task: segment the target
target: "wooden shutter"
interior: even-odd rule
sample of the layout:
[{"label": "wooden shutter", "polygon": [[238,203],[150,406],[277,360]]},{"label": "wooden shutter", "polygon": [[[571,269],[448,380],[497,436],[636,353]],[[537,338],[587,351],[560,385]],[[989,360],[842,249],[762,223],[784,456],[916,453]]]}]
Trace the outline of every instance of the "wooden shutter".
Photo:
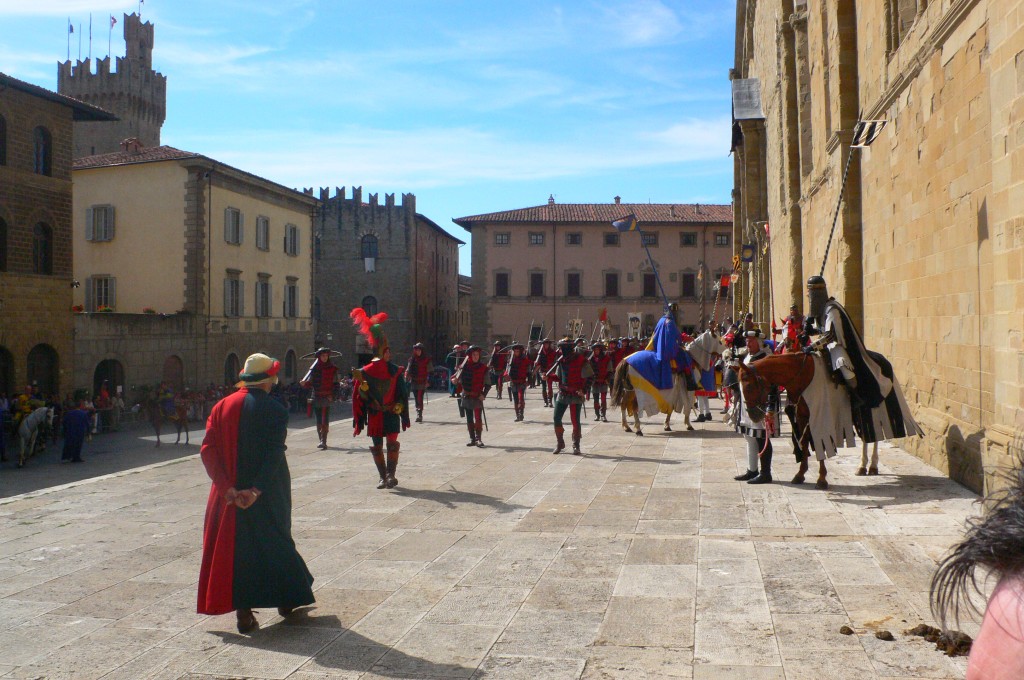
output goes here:
[{"label": "wooden shutter", "polygon": [[108,206],[106,210],[107,212],[107,225],[106,240],[113,240],[115,233],[115,206]]},{"label": "wooden shutter", "polygon": [[300,231],[297,226],[293,227],[294,241],[294,252],[291,254],[298,256],[300,252]]},{"label": "wooden shutter", "polygon": [[116,278],[112,277],[108,279],[108,295],[109,301],[108,305],[115,310],[117,309],[116,280]]},{"label": "wooden shutter", "polygon": [[85,289],[85,311],[89,312],[96,311],[93,305],[94,293],[95,279],[89,278],[87,281]]},{"label": "wooden shutter", "polygon": [[242,244],[244,240],[244,215],[239,210],[238,215],[238,244]]},{"label": "wooden shutter", "polygon": [[94,209],[91,207],[86,209],[86,234],[85,236],[87,241],[94,241]]},{"label": "wooden shutter", "polygon": [[225,208],[224,213],[224,241],[231,244],[232,240],[230,230],[230,222],[231,208]]},{"label": "wooden shutter", "polygon": [[239,298],[238,305],[238,317],[245,317],[244,291],[244,285],[240,280],[237,285],[238,294]]},{"label": "wooden shutter", "polygon": [[230,296],[230,291],[231,279],[223,279],[223,314],[225,317],[231,315]]}]

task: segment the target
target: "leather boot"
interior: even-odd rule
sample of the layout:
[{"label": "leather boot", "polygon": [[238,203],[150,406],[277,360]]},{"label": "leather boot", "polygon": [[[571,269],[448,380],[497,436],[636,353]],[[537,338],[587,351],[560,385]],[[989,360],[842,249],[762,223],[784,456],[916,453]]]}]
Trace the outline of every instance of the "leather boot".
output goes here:
[{"label": "leather boot", "polygon": [[476,446],[476,432],[474,424],[467,421],[467,426],[470,438],[470,441],[465,446]]},{"label": "leather boot", "polygon": [[758,476],[758,471],[747,470],[744,474],[734,476],[734,480],[739,481],[748,481],[753,479]]},{"label": "leather boot", "polygon": [[422,409],[417,409],[417,413],[416,422],[418,423],[422,423],[423,421],[423,413]]},{"label": "leather boot", "polygon": [[379,473],[380,481],[376,488],[381,489],[386,488],[387,473],[383,451],[383,447],[371,446],[370,449],[373,459]]},{"label": "leather boot", "polygon": [[599,402],[595,401],[594,407],[595,417],[595,422],[600,422],[601,418],[601,411],[600,407]]},{"label": "leather boot", "polygon": [[772,457],[773,451],[769,444],[768,450],[763,453],[761,457],[761,461],[760,465],[761,471],[756,477],[746,482],[749,484],[767,484],[772,482],[771,467]]},{"label": "leather boot", "polygon": [[396,441],[387,441],[387,450],[386,473],[387,471],[386,484],[386,488],[393,488],[398,485],[398,481],[395,475],[396,473],[399,456],[400,446],[400,442]]},{"label": "leather boot", "polygon": [[556,455],[565,449],[565,443],[563,435],[564,433],[564,427],[555,427],[556,443],[556,448],[552,453]]},{"label": "leather boot", "polygon": [[319,448],[324,449],[328,449],[327,442],[327,438],[329,430],[329,424],[325,422],[321,429],[321,440]]},{"label": "leather boot", "polygon": [[580,446],[581,440],[581,435],[578,433],[573,433],[573,455],[581,455],[581,450]]},{"label": "leather boot", "polygon": [[483,425],[482,422],[476,422],[476,446],[483,448],[484,444],[482,440]]}]

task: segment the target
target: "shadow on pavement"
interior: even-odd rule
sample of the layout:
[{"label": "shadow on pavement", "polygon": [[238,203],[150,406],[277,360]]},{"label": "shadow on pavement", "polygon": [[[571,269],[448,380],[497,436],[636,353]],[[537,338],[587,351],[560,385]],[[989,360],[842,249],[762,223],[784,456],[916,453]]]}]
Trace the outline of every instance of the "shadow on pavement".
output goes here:
[{"label": "shadow on pavement", "polygon": [[453,488],[449,490],[431,490],[411,489],[398,487],[392,492],[398,495],[436,502],[450,509],[454,509],[458,504],[471,504],[492,507],[500,513],[507,513],[517,509],[524,509],[528,506],[507,503],[497,498],[481,494],[459,491]]}]

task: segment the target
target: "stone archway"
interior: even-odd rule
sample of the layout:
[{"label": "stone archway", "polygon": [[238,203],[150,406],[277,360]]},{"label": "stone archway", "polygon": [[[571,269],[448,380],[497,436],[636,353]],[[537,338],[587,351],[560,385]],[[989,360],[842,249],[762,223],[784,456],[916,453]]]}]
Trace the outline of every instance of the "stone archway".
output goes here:
[{"label": "stone archway", "polygon": [[107,359],[102,361],[96,366],[93,378],[93,395],[98,394],[103,383],[106,382],[108,386],[108,392],[112,395],[117,394],[119,389],[123,392],[125,381],[123,365],[117,359]]},{"label": "stone archway", "polygon": [[162,380],[169,383],[176,393],[182,391],[184,387],[184,368],[182,359],[176,355],[169,355],[164,359],[162,374]]},{"label": "stone archway", "polygon": [[59,394],[60,384],[59,356],[57,352],[52,346],[42,343],[32,348],[28,354],[26,379],[28,384],[36,387],[38,393],[44,396]]}]

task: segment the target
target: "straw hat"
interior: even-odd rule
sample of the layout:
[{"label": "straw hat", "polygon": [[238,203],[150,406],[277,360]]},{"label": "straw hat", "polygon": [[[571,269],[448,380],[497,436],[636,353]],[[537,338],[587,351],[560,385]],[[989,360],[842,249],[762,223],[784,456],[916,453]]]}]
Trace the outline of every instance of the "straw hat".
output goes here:
[{"label": "straw hat", "polygon": [[254,353],[247,358],[243,369],[239,376],[239,381],[235,386],[239,388],[267,384],[278,384],[278,379],[277,375],[281,367],[281,362],[262,353]]}]

